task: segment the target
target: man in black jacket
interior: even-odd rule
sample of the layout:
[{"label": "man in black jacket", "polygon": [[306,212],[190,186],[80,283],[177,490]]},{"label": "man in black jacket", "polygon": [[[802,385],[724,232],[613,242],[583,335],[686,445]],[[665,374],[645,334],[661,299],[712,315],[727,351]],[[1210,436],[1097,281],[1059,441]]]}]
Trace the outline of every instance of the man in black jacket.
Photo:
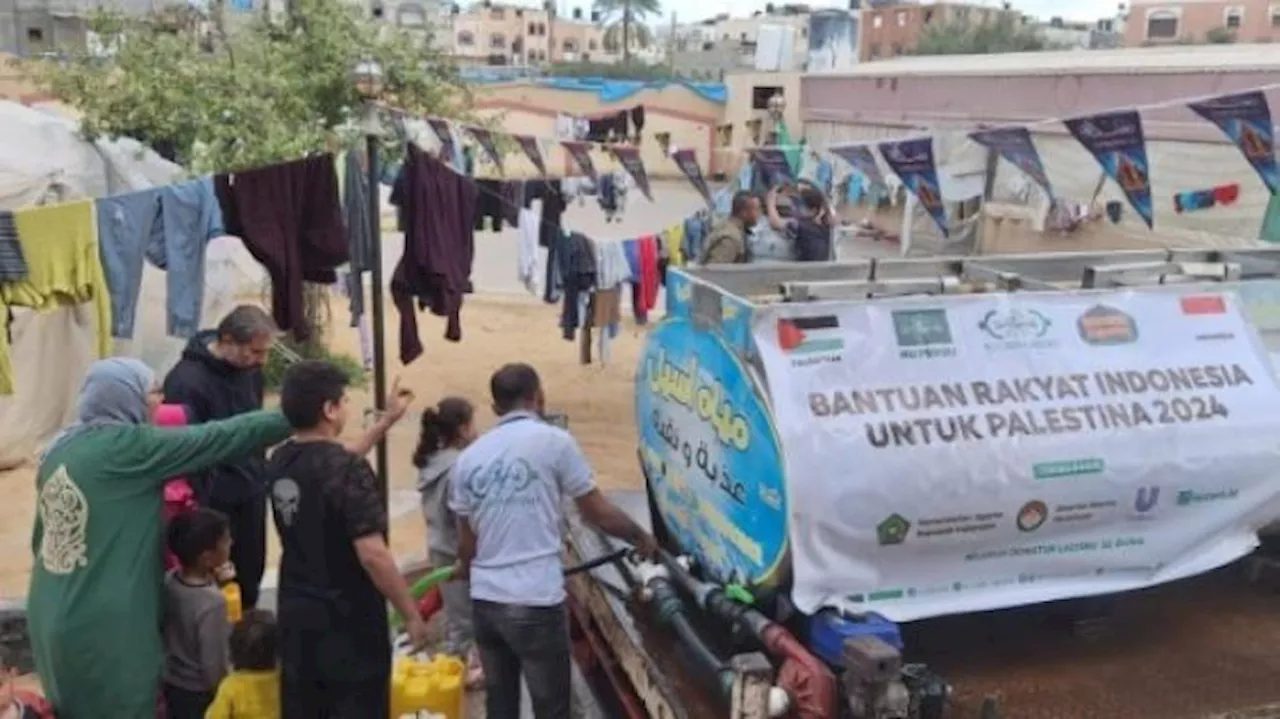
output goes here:
[{"label": "man in black jacket", "polygon": [[[262,370],[278,330],[270,315],[259,307],[244,304],[224,317],[215,330],[201,331],[190,340],[180,360],[167,376],[163,387],[166,403],[186,405],[192,424],[219,420],[262,408],[264,392]],[[266,543],[266,496],[265,455],[258,453],[228,464],[218,465],[201,476],[190,478],[200,503],[224,513],[229,519],[233,541],[231,553],[246,610],[255,608],[265,567]]]}]

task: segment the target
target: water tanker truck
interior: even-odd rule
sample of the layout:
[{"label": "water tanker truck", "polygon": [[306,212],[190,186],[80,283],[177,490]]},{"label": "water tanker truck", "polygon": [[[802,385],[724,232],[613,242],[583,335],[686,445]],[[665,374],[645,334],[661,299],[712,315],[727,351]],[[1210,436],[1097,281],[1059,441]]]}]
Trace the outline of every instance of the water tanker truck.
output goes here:
[{"label": "water tanker truck", "polygon": [[[649,333],[635,379],[638,456],[647,483],[644,494],[618,498],[652,526],[666,552],[657,564],[609,564],[569,578],[576,625],[600,651],[586,669],[627,687],[615,716],[852,719],[932,719],[946,715],[948,683],[922,665],[911,664],[900,626],[915,620],[1117,595],[1202,574],[1253,552],[1267,523],[1280,515],[1280,399],[1270,353],[1280,350],[1280,250],[1127,251],[670,269],[666,278],[667,314]],[[606,539],[574,522],[570,553],[584,561],[615,549]]]}]

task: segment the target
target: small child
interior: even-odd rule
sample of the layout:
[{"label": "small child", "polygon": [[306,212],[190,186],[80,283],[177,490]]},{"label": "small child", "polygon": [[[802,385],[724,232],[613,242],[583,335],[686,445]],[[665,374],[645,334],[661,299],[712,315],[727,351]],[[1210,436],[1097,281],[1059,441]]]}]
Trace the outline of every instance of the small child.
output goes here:
[{"label": "small child", "polygon": [[[457,517],[448,507],[450,472],[462,450],[475,439],[474,407],[468,400],[457,397],[446,397],[434,408],[426,408],[422,415],[419,443],[413,457],[413,464],[419,468],[418,487],[422,495],[423,511],[428,527],[429,564],[434,567],[450,566],[457,562],[458,544]],[[483,683],[483,677],[475,651],[468,583],[464,580],[447,582],[440,588],[446,615],[445,641],[441,651],[450,655],[468,658],[470,667],[466,683],[470,689]]]},{"label": "small child", "polygon": [[18,671],[12,650],[0,645],[0,719],[42,719],[52,716],[51,709],[43,698],[17,688]]},{"label": "small child", "polygon": [[273,614],[263,610],[251,610],[235,625],[230,638],[230,654],[233,670],[219,685],[216,697],[205,715],[205,719],[278,719],[280,715],[280,684],[278,666],[278,630]]},{"label": "small child", "polygon": [[197,509],[174,517],[168,528],[168,546],[182,566],[166,575],[164,584],[165,596],[163,635],[166,652],[164,675],[164,692],[169,719],[203,719],[218,686],[227,672],[229,624],[226,601],[217,584],[217,570],[229,561],[232,542],[227,517],[206,507]]}]

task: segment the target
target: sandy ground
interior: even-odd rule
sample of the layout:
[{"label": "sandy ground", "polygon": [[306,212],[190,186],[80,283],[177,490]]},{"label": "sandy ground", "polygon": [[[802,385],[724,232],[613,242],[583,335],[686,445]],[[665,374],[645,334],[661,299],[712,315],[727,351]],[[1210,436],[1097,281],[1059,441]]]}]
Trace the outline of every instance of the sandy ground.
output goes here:
[{"label": "sandy ground", "polygon": [[[470,298],[463,310],[463,342],[443,341],[443,321],[425,314],[419,326],[427,349],[425,355],[406,368],[393,361],[388,367],[389,379],[396,376],[418,396],[412,411],[389,434],[390,484],[392,492],[392,543],[398,555],[411,559],[425,553],[425,528],[418,508],[415,475],[410,459],[416,441],[421,407],[448,395],[466,396],[476,404],[480,423],[486,427],[492,420],[488,396],[488,380],[492,372],[506,362],[527,361],[542,373],[550,406],[569,415],[571,429],[596,467],[602,488],[634,488],[641,483],[635,456],[632,390],[632,377],[643,339],[643,329],[627,323],[614,343],[610,364],[579,365],[576,344],[561,339],[557,327],[558,307],[526,300],[495,298]],[[0,474],[6,497],[0,510],[0,597],[24,596],[30,569],[30,540],[34,501],[34,467],[29,466]],[[359,336],[339,321],[330,341],[335,350],[359,356]],[[354,408],[372,407],[370,392],[353,391]],[[399,352],[395,331],[391,331],[387,348],[390,358]],[[273,566],[278,552],[272,536],[271,559]],[[358,424],[347,431],[356,436],[361,429]]]}]

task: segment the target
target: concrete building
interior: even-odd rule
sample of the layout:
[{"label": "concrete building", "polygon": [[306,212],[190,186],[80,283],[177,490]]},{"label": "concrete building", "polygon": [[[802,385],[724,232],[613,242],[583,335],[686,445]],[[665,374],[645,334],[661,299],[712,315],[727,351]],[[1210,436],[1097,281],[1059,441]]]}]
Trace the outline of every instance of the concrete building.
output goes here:
[{"label": "concrete building", "polygon": [[[758,11],[748,17],[733,17],[723,14],[698,22],[677,26],[674,31],[660,30],[659,45],[669,47],[671,65],[689,78],[719,80],[729,73],[756,69],[786,72],[803,70],[807,60],[810,8],[805,5],[768,5],[765,11]],[[766,56],[757,61],[762,41],[766,44]]]},{"label": "concrete building", "polygon": [[1003,18],[1022,23],[1022,14],[1014,10],[998,7],[959,3],[937,2],[926,4],[901,3],[876,3],[861,12],[859,48],[860,58],[863,62],[893,58],[911,53],[916,47],[923,32],[931,26],[953,24],[980,24],[998,21]]},{"label": "concrete building", "polygon": [[1123,18],[1106,18],[1091,22],[1078,22],[1066,21],[1059,17],[1053,17],[1048,22],[1036,23],[1035,29],[1052,49],[1111,49],[1119,47],[1123,44]]},{"label": "concrete building", "polygon": [[1280,40],[1280,4],[1272,0],[1132,0],[1125,35],[1126,44],[1131,47],[1162,44],[1189,44],[1234,42],[1253,43]]},{"label": "concrete building", "polygon": [[[557,16],[552,2],[540,9],[483,2],[466,10],[449,15],[438,32],[442,47],[462,61],[477,61],[491,65],[541,65],[551,63],[584,61],[610,63],[622,61],[621,48],[606,44],[607,27],[597,12],[574,8],[568,18]],[[656,45],[643,46],[636,35],[631,40],[632,57],[646,61],[654,61],[659,55]]]}]

